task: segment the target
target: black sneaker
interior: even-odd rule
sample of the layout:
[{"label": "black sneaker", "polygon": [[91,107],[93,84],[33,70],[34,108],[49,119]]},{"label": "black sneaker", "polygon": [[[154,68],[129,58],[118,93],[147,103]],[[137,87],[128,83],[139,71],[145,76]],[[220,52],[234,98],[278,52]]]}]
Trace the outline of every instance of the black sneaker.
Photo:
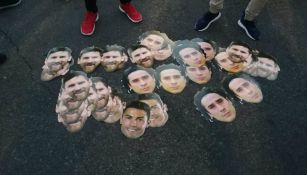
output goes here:
[{"label": "black sneaker", "polygon": [[203,31],[207,29],[211,24],[212,23],[217,20],[221,17],[221,13],[220,12],[216,14],[210,13],[212,12],[208,12],[204,14],[203,17],[198,20],[195,25],[195,30],[199,31]]},{"label": "black sneaker", "polygon": [[16,6],[20,4],[22,0],[1,0],[0,3],[0,10],[3,9]]},{"label": "black sneaker", "polygon": [[254,40],[259,40],[260,32],[257,28],[256,29],[255,22],[253,21],[249,21],[244,19],[244,12],[240,20],[238,20],[238,25],[246,32],[247,36]]}]

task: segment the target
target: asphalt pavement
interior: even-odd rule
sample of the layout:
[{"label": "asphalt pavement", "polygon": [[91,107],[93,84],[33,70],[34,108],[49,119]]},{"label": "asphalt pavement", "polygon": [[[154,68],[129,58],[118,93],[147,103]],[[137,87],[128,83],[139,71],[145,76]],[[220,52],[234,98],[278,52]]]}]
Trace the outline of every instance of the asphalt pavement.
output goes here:
[{"label": "asphalt pavement", "polygon": [[[87,174],[145,174],[154,175],[161,174],[222,175],[226,174],[235,175],[288,175],[305,174],[307,170],[307,125],[307,83],[306,34],[307,2],[303,0],[290,1],[284,0],[270,0],[258,18],[257,25],[261,32],[260,41],[250,40],[237,25],[237,21],[248,2],[236,0],[225,2],[222,17],[206,31],[198,32],[193,30],[194,23],[208,8],[208,2],[199,0],[188,1],[146,0],[132,0],[143,16],[143,21],[138,24],[131,23],[118,9],[118,1],[104,0],[98,1],[100,17],[93,36],[81,36],[80,26],[85,10],[84,2],[75,0],[24,0],[19,6],[0,11],[0,52],[6,54],[8,59],[0,68],[0,175],[23,175],[46,174],[50,175]],[[138,139],[127,139],[121,134],[119,123],[109,124],[98,122],[92,118],[88,119],[83,129],[77,133],[70,133],[57,121],[55,106],[60,87],[60,78],[45,83],[40,80],[40,75],[46,54],[52,47],[63,46],[70,47],[73,51],[72,55],[76,59],[81,49],[92,45],[103,47],[108,44],[117,44],[127,47],[136,42],[139,35],[150,30],[156,30],[166,33],[171,40],[190,39],[197,37],[208,38],[216,42],[222,47],[226,47],[231,41],[238,40],[246,42],[253,48],[264,51],[276,57],[281,70],[277,80],[273,81],[257,78],[264,95],[264,100],[259,104],[236,104],[237,118],[231,123],[209,122],[200,115],[193,104],[193,96],[202,86],[190,83],[181,95],[172,95],[160,89],[157,91],[168,106],[169,120],[163,128],[147,128],[145,135]],[[116,88],[127,102],[130,96],[120,83],[122,71],[107,73],[100,69],[91,74],[107,78],[112,87]],[[71,69],[80,70],[77,64]],[[219,86],[218,79],[214,85]]]}]

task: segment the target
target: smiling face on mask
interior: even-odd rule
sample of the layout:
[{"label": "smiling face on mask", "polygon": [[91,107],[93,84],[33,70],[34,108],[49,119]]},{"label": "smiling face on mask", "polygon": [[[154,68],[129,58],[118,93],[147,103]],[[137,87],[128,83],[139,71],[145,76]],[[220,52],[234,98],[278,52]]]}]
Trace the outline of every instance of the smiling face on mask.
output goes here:
[{"label": "smiling face on mask", "polygon": [[60,51],[52,53],[46,58],[45,63],[49,68],[52,71],[58,71],[64,67],[64,65],[68,64],[68,62],[72,59],[67,51]]},{"label": "smiling face on mask", "polygon": [[125,63],[127,60],[127,55],[125,54],[121,54],[121,52],[119,51],[111,51],[103,53],[102,61],[101,63],[104,69],[108,72],[112,72],[121,68],[122,68],[121,65]]},{"label": "smiling face on mask", "polygon": [[143,135],[148,125],[148,118],[147,113],[143,110],[135,108],[127,108],[124,112],[122,117],[121,120],[121,130],[124,135],[129,138],[138,138]]},{"label": "smiling face on mask", "polygon": [[101,62],[101,56],[100,52],[96,51],[89,51],[91,52],[86,52],[81,55],[78,60],[78,63],[85,72],[89,73],[93,72],[96,68]]},{"label": "smiling face on mask", "polygon": [[152,67],[154,61],[154,57],[150,50],[148,50],[148,49],[144,47],[141,47],[131,52],[131,59],[132,63],[135,63],[143,67],[148,68]]},{"label": "smiling face on mask", "polygon": [[85,77],[79,75],[72,78],[65,82],[64,88],[68,95],[69,95],[75,100],[82,101],[86,99],[88,95],[91,84],[90,83]]}]

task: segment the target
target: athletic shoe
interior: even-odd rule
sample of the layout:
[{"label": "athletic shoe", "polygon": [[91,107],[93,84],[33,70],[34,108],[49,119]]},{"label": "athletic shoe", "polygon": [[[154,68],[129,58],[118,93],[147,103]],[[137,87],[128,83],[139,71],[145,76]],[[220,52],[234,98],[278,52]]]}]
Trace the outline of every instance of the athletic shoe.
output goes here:
[{"label": "athletic shoe", "polygon": [[81,33],[84,35],[91,35],[93,34],[95,29],[95,24],[97,20],[98,22],[99,17],[99,13],[89,12],[90,11],[86,12],[84,21],[82,22],[81,27]]},{"label": "athletic shoe", "polygon": [[137,11],[135,7],[130,3],[126,3],[122,4],[122,2],[119,6],[119,10],[127,15],[127,16],[132,22],[137,23],[141,21],[142,21],[142,17],[141,13]]},{"label": "athletic shoe", "polygon": [[203,31],[207,29],[211,24],[212,23],[217,20],[221,17],[221,13],[220,12],[215,14],[211,13],[212,12],[208,12],[204,14],[203,17],[198,20],[195,25],[195,30],[199,31]]}]

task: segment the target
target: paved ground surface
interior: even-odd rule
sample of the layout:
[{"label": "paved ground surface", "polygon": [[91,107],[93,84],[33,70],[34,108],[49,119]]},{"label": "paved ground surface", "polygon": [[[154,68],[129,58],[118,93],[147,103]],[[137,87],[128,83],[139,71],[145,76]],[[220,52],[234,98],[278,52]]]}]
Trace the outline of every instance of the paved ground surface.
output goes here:
[{"label": "paved ground surface", "polygon": [[[196,174],[221,175],[225,174],[238,175],[272,175],[305,174],[307,170],[306,165],[307,125],[307,86],[306,13],[307,3],[303,0],[292,1],[280,0],[271,0],[259,17],[258,26],[262,32],[261,40],[256,42],[247,38],[236,23],[247,2],[237,0],[225,2],[222,18],[205,32],[197,32],[193,30],[194,21],[208,8],[208,2],[199,0],[190,1],[142,0],[133,0],[143,15],[144,21],[139,24],[132,24],[118,9],[118,1],[102,0],[98,2],[101,18],[97,24],[95,35],[86,38],[80,34],[80,24],[85,8],[82,1],[72,0],[68,1],[60,0],[45,1],[37,0],[27,0],[17,7],[0,11],[0,51],[9,57],[8,61],[0,67],[0,110],[0,174],[51,174]],[[192,97],[201,87],[191,83],[181,95],[172,95],[158,91],[162,98],[169,107],[170,118],[166,126],[156,129],[148,129],[142,138],[135,140],[127,139],[121,134],[119,124],[110,124],[100,123],[90,118],[81,132],[71,135],[57,121],[54,109],[60,85],[59,79],[48,82],[39,81],[41,68],[47,51],[56,46],[67,46],[72,48],[75,59],[81,49],[89,45],[103,46],[116,43],[126,47],[135,42],[138,36],[148,30],[157,30],[167,33],[172,40],[206,37],[217,42],[224,47],[235,39],[247,42],[254,48],[268,52],[276,57],[281,68],[277,81],[257,80],[261,85],[264,95],[263,103],[257,105],[237,104],[237,119],[230,124],[216,123],[209,123],[195,110]],[[120,80],[122,71],[107,74],[101,68],[93,74],[108,77],[111,85],[119,90],[128,101],[129,96],[121,86]],[[80,69],[76,65],[72,69]]]}]

